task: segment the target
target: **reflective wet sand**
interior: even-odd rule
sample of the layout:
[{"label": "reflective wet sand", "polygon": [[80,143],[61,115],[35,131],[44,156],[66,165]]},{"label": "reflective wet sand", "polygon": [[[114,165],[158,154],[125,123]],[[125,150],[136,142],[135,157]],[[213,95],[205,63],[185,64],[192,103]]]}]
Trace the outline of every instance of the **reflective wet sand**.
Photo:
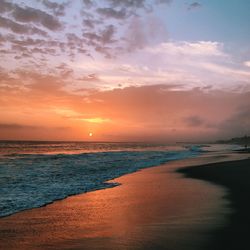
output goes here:
[{"label": "reflective wet sand", "polygon": [[221,198],[225,195],[225,190],[212,184],[197,180],[183,178],[182,175],[174,172],[176,168],[193,165],[197,165],[226,159],[206,156],[194,159],[173,162],[157,167],[147,169],[115,179],[113,182],[118,182],[122,185],[110,189],[100,190],[80,195],[73,196],[61,201],[56,202],[45,207],[22,212],[11,216],[0,219],[1,249],[132,249],[184,249],[201,249],[209,240],[211,230],[222,225],[226,216],[229,212],[227,202]]}]

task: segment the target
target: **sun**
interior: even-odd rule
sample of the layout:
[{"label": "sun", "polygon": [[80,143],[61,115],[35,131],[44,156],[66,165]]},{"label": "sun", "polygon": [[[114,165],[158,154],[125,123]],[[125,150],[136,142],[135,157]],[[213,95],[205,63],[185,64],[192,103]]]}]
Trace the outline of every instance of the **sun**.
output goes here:
[{"label": "sun", "polygon": [[89,134],[89,137],[92,137],[93,135],[93,133],[91,131]]}]

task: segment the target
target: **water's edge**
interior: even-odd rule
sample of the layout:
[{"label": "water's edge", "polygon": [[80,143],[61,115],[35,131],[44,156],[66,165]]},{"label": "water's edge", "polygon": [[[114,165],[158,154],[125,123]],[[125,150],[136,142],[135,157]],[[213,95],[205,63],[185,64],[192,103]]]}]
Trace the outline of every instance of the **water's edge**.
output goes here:
[{"label": "water's edge", "polygon": [[141,169],[158,166],[174,160],[179,160],[198,156],[202,152],[189,150],[172,152],[164,151],[150,151],[130,152],[126,151],[114,152],[109,152],[89,153],[69,155],[64,154],[52,155],[33,154],[10,155],[5,159],[1,159],[0,165],[1,169],[0,173],[3,187],[1,193],[1,210],[0,217],[5,217],[26,210],[45,206],[59,200],[62,200],[70,196],[97,190],[115,187],[120,183],[106,182],[123,175],[135,172]]}]

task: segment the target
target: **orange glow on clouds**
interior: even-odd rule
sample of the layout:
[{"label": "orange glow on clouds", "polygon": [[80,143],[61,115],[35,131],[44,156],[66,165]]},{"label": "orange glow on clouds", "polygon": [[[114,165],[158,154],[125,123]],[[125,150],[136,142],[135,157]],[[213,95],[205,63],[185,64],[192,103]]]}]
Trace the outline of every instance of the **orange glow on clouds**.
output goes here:
[{"label": "orange glow on clouds", "polygon": [[246,133],[249,126],[248,104],[250,97],[250,93],[237,93],[218,91],[209,91],[197,89],[189,90],[175,90],[163,85],[130,87],[105,91],[96,91],[88,94],[88,99],[83,98],[80,94],[63,91],[56,87],[49,92],[31,86],[30,91],[2,91],[0,102],[1,117],[0,134],[0,139],[59,140],[89,140],[92,132],[92,138],[97,141],[165,141],[170,142],[175,141],[208,139],[236,135],[240,133]]},{"label": "orange glow on clouds", "polygon": [[96,118],[80,118],[79,120],[91,123],[99,123],[110,122],[110,119],[98,118],[100,117]]},{"label": "orange glow on clouds", "polygon": [[[0,139],[27,140],[79,140],[114,141],[175,141],[213,139],[250,134],[250,60],[248,56],[249,47],[230,47],[227,40],[219,40],[217,36],[208,37],[210,33],[221,34],[221,29],[211,26],[210,32],[193,27],[199,17],[187,9],[172,8],[171,1],[142,1],[136,6],[130,1],[72,1],[68,4],[62,2],[48,6],[43,0],[38,2],[13,0],[0,2],[3,6],[0,16],[2,22],[0,40],[0,54],[1,58],[0,73]],[[167,25],[172,25],[166,14],[169,7],[175,14],[176,20],[182,20],[185,11],[185,18],[196,18],[180,28],[179,21],[169,30],[175,30],[181,37],[169,37]],[[212,11],[208,17],[214,12],[214,6],[200,8],[196,11]],[[106,10],[113,10],[104,13],[97,11],[105,6]],[[185,25],[193,32],[182,32]],[[209,27],[211,19],[207,19],[205,27]],[[206,15],[200,15],[203,22]],[[249,26],[242,24],[241,29]],[[234,36],[236,40],[239,28]],[[235,51],[241,51],[236,57]],[[249,42],[242,37],[248,46]],[[90,12],[87,16],[86,9]]]}]

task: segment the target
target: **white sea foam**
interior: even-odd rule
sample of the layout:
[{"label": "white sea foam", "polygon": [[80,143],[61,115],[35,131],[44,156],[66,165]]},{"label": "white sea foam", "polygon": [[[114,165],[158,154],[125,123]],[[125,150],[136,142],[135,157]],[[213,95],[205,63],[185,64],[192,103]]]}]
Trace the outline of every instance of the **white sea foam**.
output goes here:
[{"label": "white sea foam", "polygon": [[192,148],[191,150],[165,151],[167,150],[127,151],[117,151],[71,154],[34,154],[36,153],[22,154],[12,153],[0,158],[0,217],[9,215],[23,210],[42,206],[59,199],[62,199],[70,195],[87,192],[93,190],[111,187],[118,184],[112,183],[105,183],[105,181],[136,171],[140,169],[155,166],[173,160],[193,157],[200,153],[200,150]]}]

